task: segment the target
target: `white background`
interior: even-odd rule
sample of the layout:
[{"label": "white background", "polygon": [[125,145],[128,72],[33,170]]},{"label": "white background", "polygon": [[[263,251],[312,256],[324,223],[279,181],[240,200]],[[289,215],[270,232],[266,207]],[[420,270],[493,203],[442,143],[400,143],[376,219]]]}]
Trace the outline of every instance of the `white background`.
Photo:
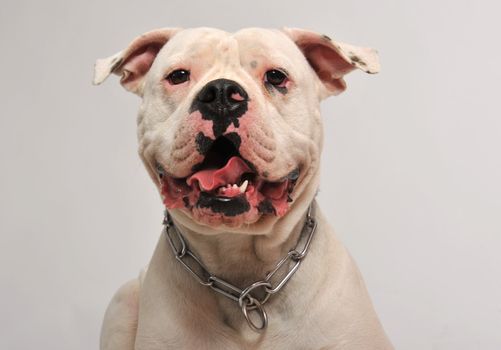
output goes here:
[{"label": "white background", "polygon": [[492,1],[358,1],[123,1],[93,1],[3,1],[0,13],[0,167],[0,348],[6,350],[27,349],[96,349],[103,312],[114,291],[147,264],[160,233],[162,205],[136,153],[135,119],[139,98],[122,90],[115,76],[100,87],[91,87],[93,61],[122,49],[135,36],[150,29],[167,26],[212,26],[232,31],[249,26],[310,28],[345,42],[375,47],[380,51],[383,71],[375,77],[356,72],[347,77],[348,91],[323,103],[326,141],[324,152],[320,202],[337,232],[359,264],[385,329],[398,349],[501,349],[501,177],[500,48],[499,3]]}]

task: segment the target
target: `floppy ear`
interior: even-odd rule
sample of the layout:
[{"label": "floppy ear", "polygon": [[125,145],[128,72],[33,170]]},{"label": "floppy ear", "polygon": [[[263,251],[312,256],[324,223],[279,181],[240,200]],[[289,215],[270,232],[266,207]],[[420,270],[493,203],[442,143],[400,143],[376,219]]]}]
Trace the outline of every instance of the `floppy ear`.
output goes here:
[{"label": "floppy ear", "polygon": [[95,66],[93,83],[96,85],[100,84],[112,73],[116,74],[121,76],[120,82],[125,89],[142,96],[144,77],[149,70],[159,51],[174,34],[181,30],[178,28],[163,28],[144,33],[135,39],[123,50],[109,57],[97,60]]},{"label": "floppy ear", "polygon": [[342,92],[346,89],[346,84],[342,76],[357,68],[362,70],[367,73],[373,74],[379,72],[380,68],[377,51],[373,49],[358,47],[334,41],[326,35],[322,35],[311,31],[293,28],[283,28],[284,32],[293,40],[302,52],[322,82],[325,88],[323,96],[336,95]]}]

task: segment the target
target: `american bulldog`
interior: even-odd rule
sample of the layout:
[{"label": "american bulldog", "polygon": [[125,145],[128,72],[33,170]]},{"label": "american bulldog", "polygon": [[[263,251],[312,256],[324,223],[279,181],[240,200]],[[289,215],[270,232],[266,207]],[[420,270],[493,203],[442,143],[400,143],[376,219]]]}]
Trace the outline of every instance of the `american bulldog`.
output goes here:
[{"label": "american bulldog", "polygon": [[112,73],[119,74],[122,87],[142,97],[138,118],[139,155],[161,195],[166,211],[163,230],[148,268],[137,278],[123,285],[113,298],[105,314],[100,344],[102,350],[215,349],[393,349],[374,310],[358,269],[347,251],[337,238],[314,200],[319,185],[320,159],[323,141],[319,101],[346,89],[344,75],[358,68],[367,73],[378,73],[379,65],[376,50],[341,43],[314,32],[298,29],[273,30],[250,28],[233,33],[207,28],[185,29],[165,28],[148,32],[135,39],[123,50],[112,56],[96,61],[94,83],[99,85]]}]

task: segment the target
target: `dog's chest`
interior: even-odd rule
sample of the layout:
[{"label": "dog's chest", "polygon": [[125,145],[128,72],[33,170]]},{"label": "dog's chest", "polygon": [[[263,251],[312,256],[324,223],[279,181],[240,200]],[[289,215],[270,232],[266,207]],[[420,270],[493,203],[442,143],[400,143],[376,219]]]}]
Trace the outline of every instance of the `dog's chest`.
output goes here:
[{"label": "dog's chest", "polygon": [[196,349],[219,350],[233,350],[237,349],[248,350],[268,349],[281,350],[290,350],[319,349],[325,347],[321,345],[314,346],[315,340],[306,336],[297,330],[285,329],[279,332],[267,329],[266,336],[262,336],[259,334],[245,331],[241,334],[229,334],[222,329],[218,331],[214,331],[209,334],[174,329],[162,334],[137,334],[135,350],[154,350],[177,349]]}]

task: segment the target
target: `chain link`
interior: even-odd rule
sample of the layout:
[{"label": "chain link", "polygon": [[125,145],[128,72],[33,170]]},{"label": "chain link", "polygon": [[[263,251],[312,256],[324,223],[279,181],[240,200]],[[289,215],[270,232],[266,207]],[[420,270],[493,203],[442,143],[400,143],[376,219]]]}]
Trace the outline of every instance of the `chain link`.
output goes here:
[{"label": "chain link", "polygon": [[[296,247],[288,252],[277,264],[275,268],[267,274],[263,280],[255,282],[243,289],[236,286],[210,273],[199,257],[195,253],[190,250],[188,245],[182,234],[174,224],[167,210],[165,212],[165,216],[163,222],[165,234],[175,257],[188,272],[190,272],[199,283],[204,286],[209,287],[218,293],[238,303],[246,320],[253,331],[260,332],[266,329],[268,322],[267,314],[264,305],[272,295],[280,291],[287,283],[297,270],[308,252],[317,224],[316,220],[312,217],[312,203],[308,208],[304,225],[298,241]],[[251,319],[249,315],[252,311],[256,312],[260,319],[261,324],[256,325]],[[260,287],[262,289],[265,296],[259,299],[251,293]]]}]

